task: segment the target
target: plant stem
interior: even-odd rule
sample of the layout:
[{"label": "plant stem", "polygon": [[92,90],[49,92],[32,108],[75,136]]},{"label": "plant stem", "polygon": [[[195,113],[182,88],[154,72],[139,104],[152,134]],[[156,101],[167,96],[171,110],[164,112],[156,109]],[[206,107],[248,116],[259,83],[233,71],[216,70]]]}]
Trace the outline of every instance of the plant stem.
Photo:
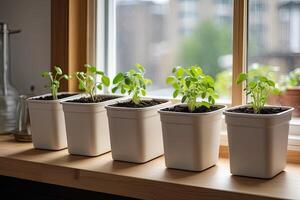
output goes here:
[{"label": "plant stem", "polygon": [[95,100],[93,92],[89,93],[89,94],[91,97],[93,102],[95,102]]},{"label": "plant stem", "polygon": [[52,92],[53,99],[56,100],[58,99],[57,92],[57,90],[56,89],[52,89],[51,94]]}]

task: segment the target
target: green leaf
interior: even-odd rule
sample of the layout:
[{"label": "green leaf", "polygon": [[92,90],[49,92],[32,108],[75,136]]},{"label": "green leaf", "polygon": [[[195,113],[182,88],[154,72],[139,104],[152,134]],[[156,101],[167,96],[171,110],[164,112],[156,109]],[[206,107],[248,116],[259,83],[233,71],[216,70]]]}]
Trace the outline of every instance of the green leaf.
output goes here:
[{"label": "green leaf", "polygon": [[186,85],[189,89],[191,82],[190,80],[189,80],[186,81]]},{"label": "green leaf", "polygon": [[182,67],[178,67],[176,73],[176,77],[182,77],[185,71]]},{"label": "green leaf", "polygon": [[175,83],[172,85],[175,90],[179,90],[180,88],[180,87],[178,83]]},{"label": "green leaf", "polygon": [[55,70],[58,75],[62,75],[62,71],[60,67],[56,66],[54,66]]},{"label": "green leaf", "polygon": [[169,84],[173,84],[175,82],[176,78],[173,76],[169,76],[168,78],[167,76],[166,83]]},{"label": "green leaf", "polygon": [[113,89],[112,87],[112,93],[115,93],[118,89],[118,87],[114,87]]},{"label": "green leaf", "polygon": [[85,83],[83,81],[79,81],[79,90],[84,90],[85,88]]},{"label": "green leaf", "polygon": [[173,93],[173,98],[176,98],[178,96],[179,92],[179,90],[175,90]]},{"label": "green leaf", "polygon": [[113,84],[116,84],[124,80],[124,78],[125,78],[123,73],[119,73],[114,77],[113,82]]},{"label": "green leaf", "polygon": [[91,65],[89,64],[85,64],[84,67],[89,68],[91,68]]},{"label": "green leaf", "polygon": [[206,82],[213,85],[214,83],[214,79],[210,76],[208,75],[207,74],[204,78]]},{"label": "green leaf", "polygon": [[141,64],[137,64],[135,65],[137,69],[138,69],[142,72],[146,71],[145,70],[145,69]]},{"label": "green leaf", "polygon": [[172,73],[175,73],[177,71],[177,67],[175,67],[172,69]]},{"label": "green leaf", "polygon": [[275,95],[279,95],[281,92],[279,88],[274,88],[272,91],[273,94]]},{"label": "green leaf", "polygon": [[135,65],[138,70],[130,69],[128,72],[122,73],[117,74],[113,80],[113,83],[117,85],[112,91],[113,93],[119,89],[122,94],[126,93],[126,91],[128,95],[132,95],[132,99],[136,99],[136,103],[138,100],[139,102],[140,96],[145,96],[146,94],[146,85],[150,84],[153,82],[151,80],[144,77],[144,72],[145,70],[143,66],[139,64]]},{"label": "green leaf", "polygon": [[103,77],[104,73],[105,72],[97,70],[96,73],[96,74],[101,75],[102,75]]},{"label": "green leaf", "polygon": [[49,72],[44,72],[40,75],[42,75],[42,77],[46,77],[50,75]]},{"label": "green leaf", "polygon": [[247,80],[248,76],[246,73],[242,73],[240,74],[239,75],[239,76],[236,82],[238,83],[236,84],[239,84],[246,80]]},{"label": "green leaf", "polygon": [[146,90],[145,89],[141,89],[141,92],[143,96],[146,96]]},{"label": "green leaf", "polygon": [[67,75],[66,74],[62,75],[59,79],[59,80],[63,79],[68,80],[70,77]]},{"label": "green leaf", "polygon": [[212,88],[208,88],[207,91],[210,95],[211,94],[215,92],[214,91]]},{"label": "green leaf", "polygon": [[98,84],[97,87],[100,91],[103,89],[102,84]]},{"label": "green leaf", "polygon": [[[196,78],[193,77],[188,79],[191,80],[192,82],[196,82],[200,81]],[[203,79],[204,82],[207,80]]]},{"label": "green leaf", "polygon": [[53,85],[59,85],[59,81],[55,80],[53,81]]},{"label": "green leaf", "polygon": [[215,99],[219,98],[219,95],[216,93],[215,93],[211,95],[213,96],[212,97]]},{"label": "green leaf", "polygon": [[248,84],[251,89],[254,89],[257,85],[257,83],[252,81],[250,82],[248,83],[250,84]]},{"label": "green leaf", "polygon": [[208,108],[210,108],[211,104],[205,101],[201,101],[203,102],[200,102],[199,106],[204,106]]},{"label": "green leaf", "polygon": [[187,99],[187,96],[183,96],[181,100],[181,103],[185,103]]},{"label": "green leaf", "polygon": [[144,79],[144,81],[146,85],[151,84],[152,84],[152,80],[148,79]]},{"label": "green leaf", "polygon": [[86,81],[89,82],[94,82],[94,77],[90,75],[86,75]]},{"label": "green leaf", "polygon": [[260,76],[259,79],[261,82],[268,82],[268,79],[266,77],[262,76]]},{"label": "green leaf", "polygon": [[124,84],[123,86],[126,90],[130,90],[130,85]]},{"label": "green leaf", "polygon": [[198,76],[197,66],[193,66],[192,65],[191,70],[195,76]]},{"label": "green leaf", "polygon": [[143,78],[142,74],[138,73],[135,74],[135,75],[137,79],[142,80],[143,80]]},{"label": "green leaf", "polygon": [[125,80],[125,84],[130,85],[131,83],[131,82],[130,78],[126,77]]},{"label": "green leaf", "polygon": [[135,73],[137,72],[133,69],[131,69],[127,72],[131,75],[137,74]]},{"label": "green leaf", "polygon": [[276,86],[275,85],[275,82],[271,80],[267,80],[267,84],[272,87]]},{"label": "green leaf", "polygon": [[196,66],[195,65],[193,70],[196,75],[199,76],[203,74],[203,70],[200,68],[202,67]]},{"label": "green leaf", "polygon": [[192,76],[192,77],[196,77],[196,73],[193,73],[195,72],[191,69],[188,70],[189,72]]},{"label": "green leaf", "polygon": [[124,87],[121,88],[121,92],[122,94],[126,93],[126,91]]},{"label": "green leaf", "polygon": [[94,66],[90,66],[89,71],[94,74],[96,74],[97,70],[98,69]]},{"label": "green leaf", "polygon": [[109,77],[105,76],[101,76],[103,77],[100,79],[102,79],[102,83],[107,87],[110,85],[110,81]]}]

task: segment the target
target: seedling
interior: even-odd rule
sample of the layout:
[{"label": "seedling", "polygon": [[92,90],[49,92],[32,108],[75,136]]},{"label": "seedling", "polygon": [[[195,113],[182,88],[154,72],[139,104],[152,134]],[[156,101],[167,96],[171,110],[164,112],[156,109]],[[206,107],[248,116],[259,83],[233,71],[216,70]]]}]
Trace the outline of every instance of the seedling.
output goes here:
[{"label": "seedling", "polygon": [[141,96],[146,96],[146,87],[148,84],[152,84],[152,80],[145,78],[144,79],[145,69],[141,64],[137,64],[134,66],[138,69],[137,70],[133,69],[131,69],[127,72],[123,73],[119,73],[115,76],[113,80],[113,84],[116,85],[112,90],[113,94],[114,93],[118,90],[123,94],[128,93],[128,95],[132,95],[132,100],[135,104],[139,104],[141,100]]},{"label": "seedling", "polygon": [[[215,99],[219,97],[215,91],[215,84],[214,80],[211,76],[204,74],[202,69],[198,66],[194,65],[186,68],[178,66],[172,70],[173,76],[169,76],[166,81],[167,83],[172,85],[174,89],[173,96],[175,99],[178,95],[182,95],[181,103],[187,103],[188,108],[191,113],[198,107],[204,106],[210,109],[210,106],[215,104]],[[199,101],[196,99],[200,98],[203,100]]]},{"label": "seedling", "polygon": [[[76,72],[76,78],[78,79],[79,83],[79,89],[86,92],[89,95],[93,102],[95,102],[96,88],[97,88],[101,91],[105,85],[107,88],[110,84],[110,80],[109,77],[106,76],[103,71],[97,70],[98,69],[94,66],[92,66],[87,64],[85,65],[86,69],[86,72]],[[101,81],[97,82],[97,75],[101,76]]]},{"label": "seedling", "polygon": [[71,78],[72,77],[66,74],[63,74],[63,73],[60,67],[56,66],[54,66],[55,74],[53,77],[53,72],[44,72],[42,73],[42,77],[49,78],[50,80],[50,81],[49,85],[44,86],[47,88],[50,88],[53,99],[56,100],[58,99],[57,95],[59,87],[60,87],[60,82],[62,79],[66,79],[67,80]]},{"label": "seedling", "polygon": [[241,73],[238,78],[237,80],[237,84],[240,84],[246,80],[247,84],[244,90],[245,90],[247,95],[251,95],[250,96],[252,100],[250,104],[253,109],[255,113],[260,113],[260,112],[266,103],[268,97],[270,93],[276,94],[280,94],[280,90],[275,86],[275,82],[271,80],[264,76],[257,76],[250,79],[252,80],[249,79],[249,75],[246,73]]}]

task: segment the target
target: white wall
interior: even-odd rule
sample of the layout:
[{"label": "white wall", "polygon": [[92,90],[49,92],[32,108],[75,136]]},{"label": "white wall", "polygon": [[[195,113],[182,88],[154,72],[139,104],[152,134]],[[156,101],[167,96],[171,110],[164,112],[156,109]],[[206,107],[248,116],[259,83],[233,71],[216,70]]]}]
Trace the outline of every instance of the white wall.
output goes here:
[{"label": "white wall", "polygon": [[50,70],[50,48],[51,26],[51,0],[0,0],[0,22],[4,22],[9,24],[10,29],[21,29],[23,32],[11,36],[11,76],[13,84],[16,87],[20,94],[26,94],[30,92],[30,87],[31,85],[35,86],[35,93],[38,94],[46,92],[48,91],[43,86],[48,82],[40,76],[41,72]]}]

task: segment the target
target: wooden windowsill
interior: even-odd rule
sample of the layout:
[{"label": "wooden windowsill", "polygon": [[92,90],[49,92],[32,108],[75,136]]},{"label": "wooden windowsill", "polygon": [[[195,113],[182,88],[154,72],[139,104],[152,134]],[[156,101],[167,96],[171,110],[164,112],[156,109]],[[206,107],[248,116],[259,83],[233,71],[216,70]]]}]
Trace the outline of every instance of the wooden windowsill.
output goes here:
[{"label": "wooden windowsill", "polygon": [[230,175],[228,159],[221,158],[217,165],[200,173],[168,169],[165,168],[164,160],[163,156],[145,164],[136,164],[113,161],[110,152],[101,156],[92,158],[86,157],[69,155],[67,150],[56,151],[34,150],[31,143],[18,143],[10,136],[0,136],[0,175],[8,176],[59,185],[113,194],[145,199],[250,199],[270,199],[274,198],[285,199],[300,199],[300,193],[299,187],[300,183],[300,164],[288,164],[286,170],[271,180],[266,180],[234,176]]}]

